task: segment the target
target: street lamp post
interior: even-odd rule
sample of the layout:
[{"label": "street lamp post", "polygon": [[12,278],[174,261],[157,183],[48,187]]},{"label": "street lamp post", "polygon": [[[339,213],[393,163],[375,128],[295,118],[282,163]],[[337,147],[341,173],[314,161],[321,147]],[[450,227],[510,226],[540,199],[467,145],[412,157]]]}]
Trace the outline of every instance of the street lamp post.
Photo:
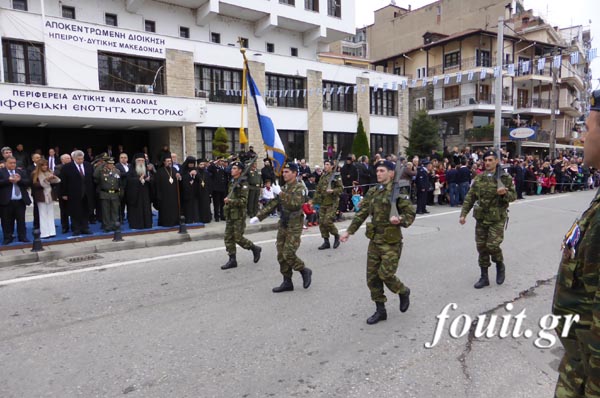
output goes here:
[{"label": "street lamp post", "polygon": [[447,129],[448,122],[442,119],[440,119],[439,128],[439,134],[442,141],[443,146],[442,151],[443,153],[446,149],[446,145]]}]

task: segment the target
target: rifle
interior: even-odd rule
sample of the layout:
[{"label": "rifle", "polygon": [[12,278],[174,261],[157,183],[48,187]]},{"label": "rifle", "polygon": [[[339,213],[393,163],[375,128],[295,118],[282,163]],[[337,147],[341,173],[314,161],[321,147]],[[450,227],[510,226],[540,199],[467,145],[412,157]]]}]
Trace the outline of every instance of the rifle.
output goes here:
[{"label": "rifle", "polygon": [[332,168],[332,172],[330,178],[329,176],[328,185],[328,190],[332,190],[332,183],[336,176],[341,174],[339,173],[341,172],[337,171],[338,165],[342,155],[342,154],[341,150],[339,154],[338,153],[338,158],[336,159],[335,164]]},{"label": "rifle", "polygon": [[401,179],[402,176],[406,167],[399,159],[396,164],[395,173],[392,187],[392,191],[390,197],[390,219],[393,217],[400,217],[396,204],[399,197],[403,188],[408,188],[410,193],[410,182]]},{"label": "rifle", "polygon": [[496,169],[497,189],[506,188],[504,184],[502,183],[501,179],[502,171],[501,173],[502,167],[501,169],[502,156],[500,148],[497,149],[498,163]]},{"label": "rifle", "polygon": [[239,186],[240,182],[248,173],[251,167],[257,160],[258,156],[254,155],[250,160],[241,174],[238,179],[236,179],[229,194],[225,197],[228,199],[231,199],[230,195],[231,196],[236,188]]}]

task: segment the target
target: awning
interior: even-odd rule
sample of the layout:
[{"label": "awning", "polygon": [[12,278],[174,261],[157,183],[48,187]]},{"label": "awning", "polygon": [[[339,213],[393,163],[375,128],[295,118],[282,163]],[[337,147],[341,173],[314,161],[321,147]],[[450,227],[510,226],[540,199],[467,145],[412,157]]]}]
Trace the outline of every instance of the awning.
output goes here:
[{"label": "awning", "polygon": [[[549,143],[544,143],[529,141],[525,141],[520,144],[524,147],[548,148],[549,148]],[[559,143],[555,144],[555,149],[566,149],[579,150],[583,151],[583,147],[581,146],[568,145],[564,144],[558,144]]]}]

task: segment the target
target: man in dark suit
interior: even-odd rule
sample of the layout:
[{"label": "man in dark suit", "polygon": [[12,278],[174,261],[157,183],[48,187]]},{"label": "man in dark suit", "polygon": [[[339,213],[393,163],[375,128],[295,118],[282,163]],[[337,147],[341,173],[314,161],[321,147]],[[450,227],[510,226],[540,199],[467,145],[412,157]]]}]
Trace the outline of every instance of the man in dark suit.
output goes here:
[{"label": "man in dark suit", "polygon": [[15,157],[11,156],[5,160],[5,168],[0,169],[0,207],[2,210],[2,228],[4,237],[3,244],[6,245],[12,243],[14,239],[14,226],[16,220],[18,239],[22,242],[31,242],[27,239],[25,221],[25,215],[26,207],[32,203],[27,190],[30,181],[27,173],[23,170],[17,169],[17,161]]},{"label": "man in dark suit", "polygon": [[53,172],[54,172],[56,167],[60,164],[59,156],[58,156],[53,148],[48,149],[48,162],[49,170]]},{"label": "man in dark suit", "polygon": [[84,152],[77,150],[71,154],[72,162],[64,165],[60,173],[62,198],[67,201],[68,212],[71,218],[73,235],[87,234],[91,234],[89,227],[89,214],[94,202],[93,168],[90,163],[84,161]]},{"label": "man in dark suit", "polygon": [[[70,227],[69,217],[67,205],[67,201],[63,199],[62,188],[61,184],[55,184],[53,187],[58,198],[62,231],[63,235],[69,231]],[[61,179],[61,172],[64,165],[72,161],[70,154],[63,154],[60,158],[60,163],[55,168],[54,174]]]},{"label": "man in dark suit", "polygon": [[[121,190],[125,193],[127,180],[127,175],[132,168],[132,165],[128,163],[128,155],[125,153],[119,153],[119,160],[115,167],[119,171],[122,185]],[[122,195],[121,199],[120,212],[121,210],[120,219],[121,224],[125,218],[126,195]]]},{"label": "man in dark suit", "polygon": [[423,160],[422,165],[417,170],[416,179],[417,199],[417,203],[416,214],[422,214],[429,213],[426,208],[428,194],[430,186],[429,173],[426,167],[430,164],[428,160]]},{"label": "man in dark suit", "polygon": [[363,190],[363,194],[366,195],[370,187],[370,184],[377,180],[372,179],[374,174],[374,169],[369,163],[369,158],[363,155],[360,159],[360,163],[357,164],[359,179],[359,183]]}]

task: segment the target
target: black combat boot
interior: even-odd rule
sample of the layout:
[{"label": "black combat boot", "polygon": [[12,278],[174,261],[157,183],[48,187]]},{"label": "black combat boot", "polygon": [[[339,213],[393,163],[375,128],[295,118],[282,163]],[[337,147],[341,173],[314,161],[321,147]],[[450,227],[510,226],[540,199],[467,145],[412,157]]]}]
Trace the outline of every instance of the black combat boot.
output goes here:
[{"label": "black combat boot", "polygon": [[385,308],[385,304],[382,302],[376,302],[376,311],[372,316],[367,319],[367,324],[372,325],[387,319],[387,313]]},{"label": "black combat boot", "polygon": [[497,262],[496,264],[497,272],[496,279],[496,283],[499,285],[503,284],[505,279],[505,267],[504,263],[500,262]]},{"label": "black combat boot", "polygon": [[304,267],[302,271],[300,271],[303,281],[303,288],[306,289],[310,286],[311,282],[312,270],[306,267]]},{"label": "black combat boot", "polygon": [[410,301],[409,297],[410,295],[410,289],[406,287],[406,292],[402,294],[399,294],[400,304],[399,306],[400,312],[406,312],[409,307]]},{"label": "black combat boot", "polygon": [[474,286],[474,288],[479,289],[490,285],[488,275],[488,267],[480,267],[481,271],[481,275],[479,280],[478,281]]},{"label": "black combat boot", "polygon": [[229,255],[229,259],[227,263],[222,266],[221,267],[222,270],[224,270],[237,267],[237,263],[236,256],[235,254],[233,255]]},{"label": "black combat boot", "polygon": [[330,249],[329,248],[331,247],[328,238],[324,238],[324,242],[320,247],[319,245],[318,250]]},{"label": "black combat boot", "polygon": [[253,255],[253,262],[256,263],[260,260],[262,248],[258,246],[254,245],[249,249],[252,251]]},{"label": "black combat boot", "polygon": [[293,282],[292,284],[292,279],[289,277],[284,277],[281,285],[277,287],[275,287],[271,290],[275,293],[278,293],[288,291],[293,291],[294,289]]},{"label": "black combat boot", "polygon": [[338,248],[340,244],[339,235],[334,235],[334,240],[333,247],[334,249]]}]

